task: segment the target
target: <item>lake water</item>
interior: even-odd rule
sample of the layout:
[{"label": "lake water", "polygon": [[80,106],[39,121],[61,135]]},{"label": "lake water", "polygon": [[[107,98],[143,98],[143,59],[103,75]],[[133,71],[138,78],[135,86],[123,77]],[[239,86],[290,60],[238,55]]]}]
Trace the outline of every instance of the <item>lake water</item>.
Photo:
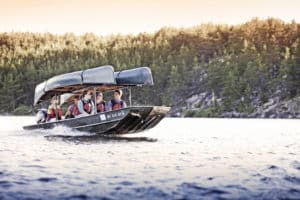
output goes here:
[{"label": "lake water", "polygon": [[154,129],[142,133],[113,137],[101,137],[82,132],[73,132],[67,128],[61,127],[46,131],[23,131],[21,126],[34,123],[34,117],[0,117],[0,199],[170,199],[287,199],[300,199],[300,120],[235,119],[165,119]]}]

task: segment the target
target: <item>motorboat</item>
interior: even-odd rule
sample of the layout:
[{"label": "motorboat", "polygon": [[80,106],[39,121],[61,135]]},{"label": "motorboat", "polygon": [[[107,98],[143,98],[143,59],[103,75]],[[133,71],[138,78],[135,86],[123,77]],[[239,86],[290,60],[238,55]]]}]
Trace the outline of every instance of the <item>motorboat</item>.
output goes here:
[{"label": "motorboat", "polygon": [[115,110],[97,113],[97,111],[89,115],[47,122],[25,126],[22,128],[26,130],[45,129],[50,129],[59,126],[65,126],[75,130],[84,131],[99,134],[123,134],[140,132],[154,127],[165,117],[170,109],[169,107],[161,106],[135,106],[131,104],[131,87],[153,85],[153,78],[150,68],[146,67],[141,67],[115,72],[112,66],[107,65],[89,69],[73,72],[55,76],[37,85],[35,89],[34,104],[35,106],[49,100],[55,96],[61,97],[61,103],[69,102],[72,97],[80,95],[83,91],[93,89],[94,93],[101,91],[101,92],[112,91],[117,89],[128,88],[129,94],[129,104],[127,107]]}]

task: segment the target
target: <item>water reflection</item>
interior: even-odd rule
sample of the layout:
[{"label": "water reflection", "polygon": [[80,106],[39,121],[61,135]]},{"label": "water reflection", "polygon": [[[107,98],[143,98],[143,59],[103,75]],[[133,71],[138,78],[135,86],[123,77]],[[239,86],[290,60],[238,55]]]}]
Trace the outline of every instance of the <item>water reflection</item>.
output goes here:
[{"label": "water reflection", "polygon": [[114,141],[115,142],[157,142],[157,140],[156,138],[144,137],[135,137],[129,136],[111,135],[113,134],[107,135],[99,135],[95,134],[97,135],[84,135],[80,136],[60,135],[51,135],[43,136],[49,141],[54,141],[61,140],[66,142],[83,143],[101,143]]}]

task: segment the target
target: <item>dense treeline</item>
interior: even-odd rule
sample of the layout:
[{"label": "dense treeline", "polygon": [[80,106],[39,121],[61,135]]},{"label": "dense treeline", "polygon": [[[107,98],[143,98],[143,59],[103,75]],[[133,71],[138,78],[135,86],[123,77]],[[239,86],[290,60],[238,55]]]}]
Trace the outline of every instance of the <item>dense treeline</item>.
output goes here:
[{"label": "dense treeline", "polygon": [[0,33],[0,112],[12,112],[17,110],[21,107],[32,105],[35,85],[57,74],[109,64],[115,66],[115,71],[140,66],[149,66],[152,70],[155,83],[155,87],[134,90],[133,97],[138,104],[152,104],[173,106],[184,103],[185,98],[197,93],[206,92],[213,94],[216,98],[221,100],[214,104],[216,113],[226,111],[252,112],[256,104],[263,104],[270,97],[275,95],[283,99],[288,99],[299,95],[300,89],[300,24],[295,22],[287,23],[277,19],[260,20],[255,19],[244,24],[234,26],[206,24],[187,29],[164,28],[153,34],[143,33],[135,36],[131,35],[117,35],[105,37],[97,36],[91,33],[80,36],[76,36],[72,34],[56,35],[48,33],[43,34],[35,33]]}]

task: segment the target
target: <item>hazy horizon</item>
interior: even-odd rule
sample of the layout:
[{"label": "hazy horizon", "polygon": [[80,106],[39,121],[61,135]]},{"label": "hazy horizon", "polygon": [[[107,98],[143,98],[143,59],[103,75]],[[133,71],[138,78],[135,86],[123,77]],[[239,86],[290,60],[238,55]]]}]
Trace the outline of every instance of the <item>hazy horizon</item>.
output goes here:
[{"label": "hazy horizon", "polygon": [[154,32],[164,27],[186,28],[196,26],[204,23],[225,24],[233,25],[243,23],[254,18],[264,19],[271,18],[277,18],[287,22],[294,20],[300,23],[300,16],[297,9],[300,7],[300,1],[294,0],[288,0],[284,1],[280,0],[242,0],[244,1],[232,0],[225,1],[219,0],[206,1],[202,0],[187,0],[183,1],[173,0],[154,1],[146,0],[141,1],[135,0],[117,0],[109,2],[101,0],[67,0],[63,1],[55,0],[12,0],[8,2],[0,0],[2,6],[0,8],[0,21],[1,23],[0,32],[47,32],[56,34],[71,33],[78,34],[91,33],[103,35],[118,34],[137,34],[143,32]]}]

